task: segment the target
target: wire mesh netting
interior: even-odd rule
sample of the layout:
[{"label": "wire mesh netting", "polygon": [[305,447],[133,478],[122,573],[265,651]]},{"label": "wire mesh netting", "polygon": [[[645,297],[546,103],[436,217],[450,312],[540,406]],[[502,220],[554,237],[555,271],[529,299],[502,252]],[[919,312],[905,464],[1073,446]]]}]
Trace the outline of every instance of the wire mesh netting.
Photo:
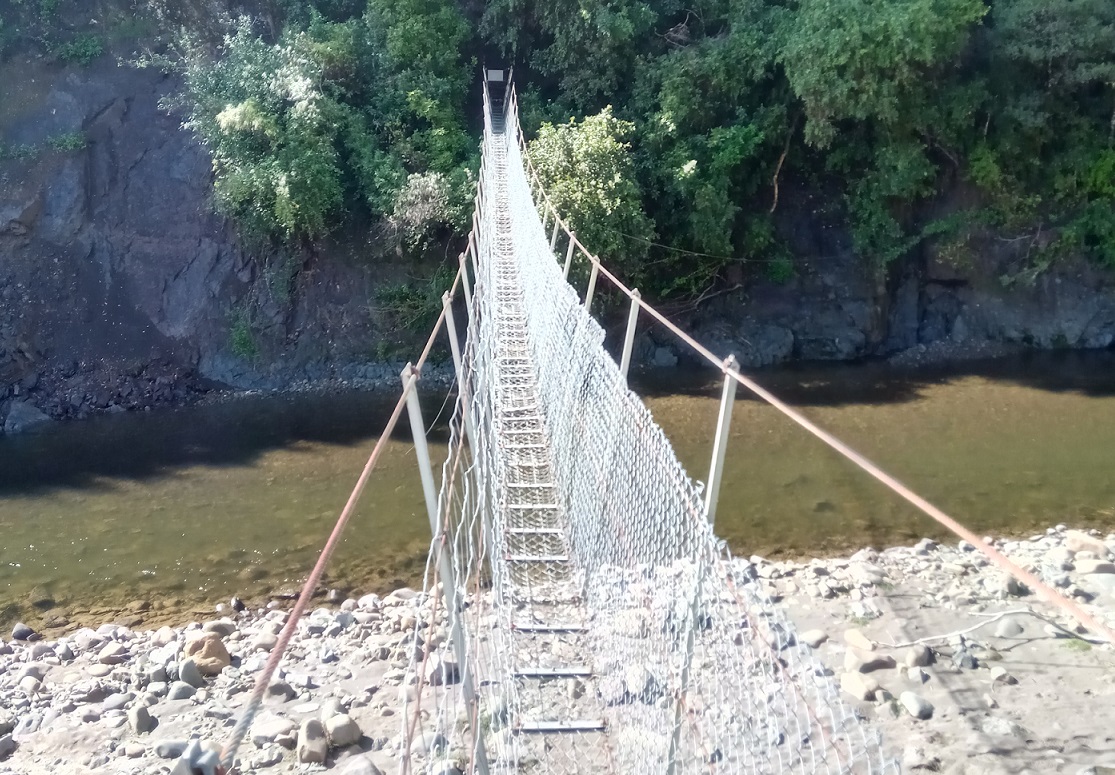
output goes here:
[{"label": "wire mesh netting", "polygon": [[[421,719],[407,718],[423,733],[414,758],[432,771],[450,759],[477,772],[897,772],[873,731],[841,700],[832,678],[795,640],[791,625],[765,595],[750,563],[732,556],[712,532],[699,484],[689,478],[663,433],[603,347],[604,333],[563,277],[535,206],[520,154],[517,118],[498,105],[486,110],[477,235],[477,264],[460,385],[439,504],[441,530],[433,545],[431,568],[441,565],[443,586],[428,574],[425,595],[445,595],[449,632],[457,634],[460,685],[438,686]],[[415,680],[445,684],[448,671],[415,630]]]}]

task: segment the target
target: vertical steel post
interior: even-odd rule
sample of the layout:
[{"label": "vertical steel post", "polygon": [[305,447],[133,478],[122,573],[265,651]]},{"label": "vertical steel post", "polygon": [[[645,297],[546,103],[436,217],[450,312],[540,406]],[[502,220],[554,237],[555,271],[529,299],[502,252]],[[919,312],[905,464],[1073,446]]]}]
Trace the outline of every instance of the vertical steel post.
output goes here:
[{"label": "vertical steel post", "polygon": [[586,313],[590,312],[599,270],[599,261],[590,256],[590,260],[592,264],[592,268],[586,293],[584,305]]},{"label": "vertical steel post", "polygon": [[[444,537],[438,522],[437,494],[417,389],[418,373],[409,362],[400,375],[407,397],[406,401],[415,449],[429,520],[434,538]],[[477,714],[473,717],[478,718],[478,700],[472,680],[471,668],[466,658],[467,654],[459,620],[460,612],[458,593],[446,547],[443,542],[439,552],[438,567],[450,621],[450,629],[461,677],[462,689],[467,703]],[[488,774],[488,764],[482,730],[475,728],[476,744],[475,760],[477,771],[484,775]]]},{"label": "vertical steel post", "polygon": [[633,289],[631,293],[631,302],[620,365],[620,370],[625,379],[628,374],[640,309],[641,294],[638,289]]},{"label": "vertical steel post", "polygon": [[542,209],[542,222],[543,234],[547,226],[547,221],[550,212],[550,208],[548,204]]},{"label": "vertical steel post", "polygon": [[564,278],[567,283],[568,281],[572,260],[576,244],[576,235],[575,231],[570,231],[569,235],[569,239],[564,266]]},{"label": "vertical steel post", "polygon": [[550,241],[550,250],[552,253],[555,249],[561,223],[555,211],[555,221],[553,230]]},{"label": "vertical steel post", "polygon": [[468,269],[467,250],[459,254],[459,263],[461,275],[461,283],[464,301],[470,318],[472,305],[471,300],[471,287],[469,273]]},{"label": "vertical steel post", "polygon": [[452,298],[449,293],[445,292],[442,298],[447,332],[450,342],[450,346],[458,383],[458,393],[464,403],[463,412],[468,440],[474,451],[478,440],[474,420],[467,404],[469,396],[463,360],[457,333],[452,305]]},{"label": "vertical steel post", "polygon": [[724,462],[729,436],[732,413],[736,394],[737,381],[726,372],[737,369],[738,363],[734,355],[728,355],[723,364],[725,375],[717,426],[705,499],[706,514],[710,524],[714,524],[723,473]]}]

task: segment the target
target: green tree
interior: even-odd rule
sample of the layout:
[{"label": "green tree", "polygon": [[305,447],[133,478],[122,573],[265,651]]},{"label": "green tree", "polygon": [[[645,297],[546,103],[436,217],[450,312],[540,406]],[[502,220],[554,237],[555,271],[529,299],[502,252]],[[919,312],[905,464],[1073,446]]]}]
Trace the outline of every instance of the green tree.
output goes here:
[{"label": "green tree", "polygon": [[554,205],[578,234],[579,239],[604,260],[623,271],[637,284],[648,242],[654,238],[653,226],[642,209],[640,189],[634,177],[634,169],[626,140],[633,132],[633,125],[614,117],[609,106],[596,115],[559,125],[544,124],[537,137],[529,144],[529,154]]},{"label": "green tree", "polygon": [[931,87],[933,73],[942,66],[952,64],[968,37],[972,25],[987,12],[983,0],[803,0],[791,32],[779,57],[796,95],[802,100],[806,117],[806,139],[818,147],[827,147],[837,138],[837,122],[848,119],[893,122],[899,120],[906,93]]}]

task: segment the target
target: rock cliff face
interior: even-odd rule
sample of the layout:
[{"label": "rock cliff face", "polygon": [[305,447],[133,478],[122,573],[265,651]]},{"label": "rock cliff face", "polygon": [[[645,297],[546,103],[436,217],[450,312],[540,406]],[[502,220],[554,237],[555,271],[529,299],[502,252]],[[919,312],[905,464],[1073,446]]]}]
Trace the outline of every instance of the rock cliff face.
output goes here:
[{"label": "rock cliff face", "polygon": [[[366,230],[337,236],[329,244],[292,250],[287,258],[256,255],[241,245],[229,224],[211,210],[211,165],[204,150],[159,103],[178,88],[175,80],[154,70],[138,70],[103,56],[88,69],[66,68],[32,55],[11,57],[0,66],[0,143],[19,152],[0,158],[0,424],[11,416],[10,432],[33,424],[36,409],[55,419],[180,401],[215,384],[243,387],[282,387],[301,380],[390,377],[398,369],[376,363],[385,329],[373,302],[377,285],[406,276],[409,267],[367,256],[372,250]],[[889,354],[942,341],[968,346],[990,342],[1042,347],[1108,347],[1115,338],[1115,300],[1112,274],[1081,263],[1063,262],[1031,283],[1007,287],[998,279],[1014,270],[1019,257],[990,240],[979,261],[960,270],[928,253],[881,273],[856,257],[838,214],[820,194],[800,191],[782,197],[782,230],[798,258],[795,277],[784,285],[755,279],[677,318],[716,352],[734,352],[748,368],[796,359],[846,359]],[[681,354],[662,332],[648,331],[640,339],[645,363],[671,366]],[[236,320],[248,320],[258,357],[246,357],[229,336]],[[58,138],[81,135],[87,144],[80,150],[58,150]]]},{"label": "rock cliff face", "polygon": [[[243,387],[281,387],[297,380],[337,377],[377,377],[385,370],[368,364],[377,338],[371,301],[377,283],[405,274],[407,268],[362,260],[367,241],[351,238],[285,258],[255,255],[241,246],[231,225],[212,211],[210,162],[206,153],[180,125],[182,119],[159,108],[160,99],[176,90],[175,80],[155,71],[118,66],[107,57],[89,69],[62,68],[36,60],[12,60],[0,67],[0,140],[11,152],[0,168],[0,421],[13,405],[29,403],[55,418],[82,416],[92,411],[180,401],[214,383]],[[235,354],[229,334],[236,318],[248,318],[257,358]],[[59,150],[52,146],[61,137],[81,135],[87,142],[82,150]]]}]

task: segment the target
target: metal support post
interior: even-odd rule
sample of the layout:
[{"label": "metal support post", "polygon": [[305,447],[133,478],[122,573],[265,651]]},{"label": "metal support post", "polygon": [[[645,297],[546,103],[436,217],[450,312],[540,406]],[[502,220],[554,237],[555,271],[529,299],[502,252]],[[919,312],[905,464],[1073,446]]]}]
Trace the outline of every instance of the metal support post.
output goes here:
[{"label": "metal support post", "polygon": [[464,404],[463,411],[465,422],[465,428],[470,445],[475,450],[478,439],[474,423],[474,419],[468,406],[468,385],[458,338],[452,306],[452,299],[449,293],[445,292],[442,298],[447,334],[450,340],[450,346],[458,383],[458,391]]},{"label": "metal support post", "polygon": [[[407,393],[406,400],[413,439],[429,519],[433,536],[437,539],[443,535],[438,522],[437,495],[417,389],[418,373],[409,362],[401,373],[403,388]],[[460,610],[458,599],[458,589],[453,576],[451,563],[443,545],[439,552],[438,567],[450,621],[450,628],[455,652],[460,670],[462,689],[468,706],[478,715],[478,698],[472,681],[471,668],[466,658],[467,654],[459,620]],[[475,729],[476,748],[475,761],[477,771],[483,775],[488,774],[488,763],[482,730]]]},{"label": "metal support post", "polygon": [[468,315],[471,319],[472,302],[471,301],[471,288],[468,268],[467,249],[466,252],[459,253],[459,264],[461,276],[461,285],[465,304]]},{"label": "metal support post", "polygon": [[586,313],[590,312],[599,270],[599,263],[597,259],[590,257],[592,268],[590,275],[584,303]]},{"label": "metal support post", "polygon": [[549,216],[550,211],[550,207],[548,205],[543,208],[542,213],[542,222],[543,234],[547,226],[547,220]]},{"label": "metal support post", "polygon": [[554,227],[550,241],[550,250],[552,253],[555,249],[561,223],[555,212],[555,220]]},{"label": "metal support post", "polygon": [[620,365],[620,372],[626,378],[628,374],[640,309],[641,294],[637,288],[631,291],[631,302]]},{"label": "metal support post", "polygon": [[575,231],[570,231],[569,236],[569,242],[566,254],[564,268],[564,278],[566,282],[568,282],[574,250],[576,245],[576,235]]},{"label": "metal support post", "polygon": [[736,394],[737,381],[726,372],[737,369],[738,363],[734,355],[730,355],[724,360],[725,377],[712,455],[712,459],[705,497],[706,514],[710,524],[714,525],[725,457],[729,436],[732,413]]}]

